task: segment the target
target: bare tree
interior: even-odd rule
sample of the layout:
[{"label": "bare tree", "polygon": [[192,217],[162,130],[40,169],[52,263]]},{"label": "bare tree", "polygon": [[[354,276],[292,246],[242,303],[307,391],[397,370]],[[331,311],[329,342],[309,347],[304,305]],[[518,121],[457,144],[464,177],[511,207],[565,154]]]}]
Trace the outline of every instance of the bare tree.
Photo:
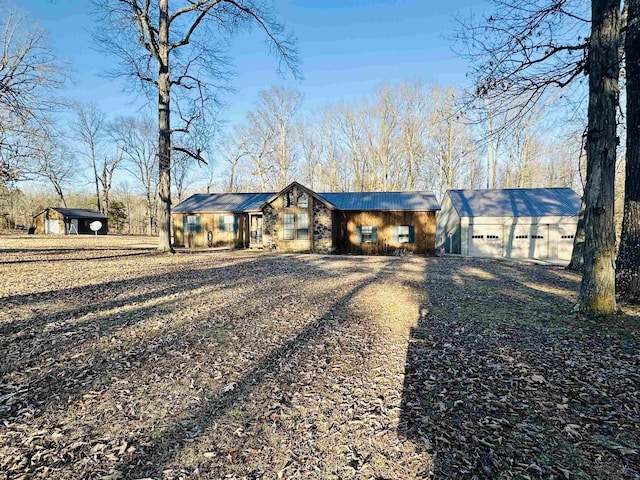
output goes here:
[{"label": "bare tree", "polygon": [[64,79],[60,65],[55,58],[50,47],[51,44],[45,32],[36,24],[13,13],[9,13],[4,18],[0,18],[0,27],[2,31],[2,50],[0,58],[0,107],[5,115],[10,115],[21,119],[32,118],[38,113],[47,112],[59,103],[52,96],[53,91],[61,86]]},{"label": "bare tree", "polygon": [[41,116],[53,110],[60,103],[53,94],[64,82],[63,65],[54,57],[49,39],[44,31],[36,24],[26,17],[5,10],[0,12],[0,181],[0,185],[8,181],[16,181],[22,176],[22,167],[26,166],[24,160],[33,154],[33,145],[37,142],[35,138],[42,129],[38,122]]},{"label": "bare tree", "polygon": [[357,191],[365,191],[370,188],[371,173],[371,163],[366,151],[367,125],[363,118],[366,118],[366,105],[342,104],[336,107],[333,118],[336,123],[336,127],[339,133],[338,137],[343,158],[347,158],[350,163],[351,182],[351,188]]},{"label": "bare tree", "polygon": [[244,124],[240,126],[239,135],[245,140],[249,158],[252,164],[252,175],[258,178],[261,191],[266,192],[270,186],[274,187],[278,180],[271,180],[275,170],[275,166],[271,163],[273,159],[274,137],[275,131],[267,124],[259,119],[254,112],[250,111]]},{"label": "bare tree", "polygon": [[297,123],[297,140],[299,144],[302,157],[301,166],[300,164],[302,182],[313,190],[320,188],[320,173],[323,167],[322,162],[323,162],[324,144],[317,128],[317,121],[311,118],[307,118]]},{"label": "bare tree", "polygon": [[492,7],[490,12],[479,17],[459,18],[459,28],[455,38],[460,55],[472,61],[470,75],[473,80],[475,98],[482,98],[492,106],[492,113],[510,111],[515,113],[524,112],[542,100],[551,91],[569,86],[585,72],[590,20],[588,3],[581,0],[491,0]]},{"label": "bare tree", "polygon": [[71,128],[74,133],[77,140],[81,143],[82,147],[79,152],[88,162],[92,170],[93,176],[93,182],[95,186],[97,211],[105,212],[101,205],[100,194],[100,175],[98,169],[98,157],[101,153],[99,149],[106,132],[107,127],[105,114],[101,112],[96,103],[84,103],[76,102],[73,106],[75,117],[71,124]]},{"label": "bare tree", "polygon": [[[172,146],[172,133],[188,131],[193,121],[204,119],[207,109],[215,100],[216,83],[225,78],[228,68],[223,49],[215,50],[212,46],[224,46],[232,35],[241,29],[256,26],[265,32],[272,50],[279,58],[282,65],[296,73],[297,59],[292,37],[283,35],[284,29],[276,20],[274,13],[261,0],[184,0],[176,9],[170,10],[168,0],[93,0],[102,16],[102,26],[110,27],[97,34],[98,42],[109,52],[116,55],[122,62],[120,73],[138,81],[149,91],[157,94],[158,126],[159,196],[162,207],[159,212],[159,252],[172,251],[170,226],[171,198],[171,152],[178,150],[202,161],[201,152],[192,152],[180,146]],[[177,114],[181,125],[171,123],[171,113]]]},{"label": "bare tree", "polygon": [[249,139],[244,136],[240,127],[237,124],[233,129],[232,133],[228,136],[222,147],[223,157],[228,164],[228,170],[227,174],[228,178],[225,189],[226,192],[238,192],[238,178],[240,161],[250,155],[250,144]]},{"label": "bare tree", "polygon": [[[295,118],[302,101],[302,94],[296,90],[276,87],[272,87],[269,91],[260,91],[260,97],[254,108],[247,117],[249,124],[248,130],[262,138],[254,138],[254,156],[263,164],[266,159],[270,169],[276,176],[269,182],[263,181],[276,189],[284,188],[291,180],[297,165],[297,153],[295,149]],[[260,170],[262,176],[265,171],[263,166]]]},{"label": "bare tree", "polygon": [[437,179],[434,187],[440,199],[443,195],[445,190],[458,186],[462,186],[462,178],[469,173],[469,169],[472,165],[474,146],[469,124],[463,120],[457,104],[458,92],[452,87],[443,89],[436,86],[431,93],[433,105],[430,113],[429,126],[429,141],[427,145],[428,159]]},{"label": "bare tree", "polygon": [[619,91],[618,81],[620,68],[620,0],[592,0],[592,22],[588,63],[589,85],[588,129],[586,142],[587,162],[587,178],[585,190],[585,233],[583,273],[577,309],[586,313],[610,314],[616,311],[615,286],[615,247],[614,190],[617,139],[616,130],[616,111],[618,107]]},{"label": "bare tree", "polygon": [[618,81],[620,50],[620,0],[592,0],[590,13],[587,2],[575,0],[495,0],[493,12],[479,21],[463,21],[458,38],[466,49],[463,53],[473,61],[472,75],[475,81],[475,98],[486,98],[500,106],[500,111],[512,110],[518,113],[526,112],[552,90],[574,86],[582,73],[589,75],[589,99],[587,144],[587,184],[585,190],[585,220],[584,269],[577,310],[587,313],[612,313],[615,309],[613,254],[615,250],[615,236],[613,209],[616,148],[616,112],[619,92]]},{"label": "bare tree", "polygon": [[372,162],[372,187],[377,190],[387,191],[391,189],[401,189],[401,181],[398,169],[399,165],[398,130],[399,120],[399,109],[396,89],[388,85],[382,85],[376,89],[373,105],[369,107],[369,117],[367,133],[369,156]]},{"label": "bare tree", "polygon": [[102,194],[104,209],[103,213],[109,215],[110,210],[110,194],[112,187],[114,173],[121,163],[123,159],[124,152],[124,148],[122,145],[117,154],[113,154],[109,156],[105,155],[102,162],[102,169],[98,179],[102,190]]},{"label": "bare tree", "polygon": [[157,151],[156,130],[151,119],[147,118],[138,119],[131,117],[120,117],[110,124],[109,131],[110,136],[123,152],[122,160],[125,169],[133,175],[138,180],[146,201],[147,213],[147,234],[152,235],[155,221],[157,186],[157,170],[158,166],[157,157]]},{"label": "bare tree", "polygon": [[[427,122],[429,107],[423,85],[417,81],[405,82],[399,85],[398,98],[400,114],[400,148],[406,164],[406,189],[413,190],[417,187],[418,179],[428,175],[428,169],[421,168],[425,162]],[[427,184],[432,184],[432,178],[425,178]]]},{"label": "bare tree", "polygon": [[63,206],[67,207],[64,191],[74,176],[76,169],[74,158],[66,145],[57,139],[57,135],[53,132],[49,131],[40,137],[39,141],[34,150],[29,162],[29,168],[28,172],[32,177],[43,179],[49,183],[54,189]]},{"label": "bare tree", "polygon": [[640,302],[640,0],[627,0],[628,9],[627,28],[625,41],[626,105],[627,127],[626,146],[625,189],[623,221],[620,246],[616,263],[616,290],[625,301]]}]

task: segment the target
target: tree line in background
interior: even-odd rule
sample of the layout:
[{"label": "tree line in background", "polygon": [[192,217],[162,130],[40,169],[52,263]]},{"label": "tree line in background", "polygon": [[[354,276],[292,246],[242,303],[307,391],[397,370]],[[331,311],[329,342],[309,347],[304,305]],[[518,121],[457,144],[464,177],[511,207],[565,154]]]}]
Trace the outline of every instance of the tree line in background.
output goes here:
[{"label": "tree line in background", "polygon": [[[548,104],[520,119],[502,115],[502,126],[492,119],[494,131],[491,145],[486,141],[487,120],[479,109],[460,110],[461,94],[453,87],[429,86],[416,80],[379,86],[372,95],[347,104],[326,105],[315,112],[302,115],[303,95],[295,90],[275,87],[263,92],[244,120],[225,129],[219,150],[220,162],[203,165],[187,154],[173,154],[171,178],[175,202],[180,202],[193,184],[208,185],[211,191],[278,191],[295,179],[317,191],[378,191],[433,190],[440,199],[447,188],[490,188],[568,186],[580,191],[580,127],[559,134],[553,124],[553,105]],[[40,141],[35,154],[16,157],[11,165],[15,177],[4,184],[4,225],[29,225],[28,216],[50,205],[93,208],[111,216],[121,214],[123,203],[143,212],[131,212],[136,219],[131,222],[111,222],[114,231],[154,234],[158,203],[158,171],[156,130],[151,118],[121,117],[110,119],[94,104],[74,103],[66,125],[48,123],[50,131],[44,136],[41,129],[34,133],[34,141]],[[17,187],[27,180],[47,183],[56,196],[34,195],[48,204],[40,203],[35,207]],[[214,144],[219,140],[211,136],[199,143]],[[508,123],[514,134],[501,134]],[[130,201],[133,194],[137,195],[137,202]]]},{"label": "tree line in background", "polygon": [[[447,188],[485,188],[567,186],[581,190],[579,174],[580,134],[582,127],[558,129],[554,124],[553,105],[549,103],[531,110],[523,118],[509,115],[493,118],[490,126],[481,108],[462,108],[463,95],[453,86],[429,85],[416,80],[379,86],[372,95],[351,102],[324,106],[312,114],[301,115],[303,96],[296,90],[274,87],[262,93],[244,121],[233,126],[223,142],[226,181],[224,187],[228,191],[260,190],[277,191],[295,179],[317,191],[374,191],[433,190],[440,199]],[[490,127],[494,133],[489,146],[486,133]],[[501,134],[508,126],[510,135]]]}]

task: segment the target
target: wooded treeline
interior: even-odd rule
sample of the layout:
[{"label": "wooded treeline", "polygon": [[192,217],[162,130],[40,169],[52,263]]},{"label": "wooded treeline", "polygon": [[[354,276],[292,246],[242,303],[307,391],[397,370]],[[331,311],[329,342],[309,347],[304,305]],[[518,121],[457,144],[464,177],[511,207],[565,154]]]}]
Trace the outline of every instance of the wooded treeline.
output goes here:
[{"label": "wooded treeline", "polygon": [[[218,146],[203,152],[209,162],[205,165],[184,154],[174,154],[171,176],[174,202],[179,202],[197,185],[199,191],[277,191],[295,179],[317,191],[378,191],[433,190],[440,199],[447,188],[483,188],[567,186],[581,191],[580,157],[581,153],[580,126],[559,130],[554,124],[557,113],[550,102],[521,118],[495,117],[489,122],[482,109],[462,109],[461,93],[452,86],[428,85],[418,79],[394,84],[382,84],[373,92],[349,103],[329,104],[311,113],[305,112],[303,95],[297,90],[275,87],[263,92],[244,120],[200,140],[202,144]],[[38,199],[48,198],[49,204],[36,203],[40,207],[55,205],[74,207],[94,208],[115,216],[120,215],[124,203],[141,211],[131,212],[133,221],[119,222],[114,231],[154,234],[158,186],[156,133],[151,119],[131,117],[109,118],[93,104],[73,103],[69,109],[67,123],[50,123],[49,143],[41,145],[37,155],[23,155],[12,165],[17,175],[13,181],[5,182],[4,226],[27,224],[32,202],[24,199],[31,195],[18,189],[26,181],[38,181],[48,185],[54,195],[36,195]],[[491,145],[487,139],[488,128],[492,128]],[[71,142],[63,142],[55,139],[68,138]]]},{"label": "wooded treeline", "polygon": [[255,190],[269,191],[282,189],[289,181],[297,180],[317,191],[366,191],[433,190],[440,199],[447,188],[481,188],[569,186],[580,191],[579,164],[582,126],[566,125],[561,129],[554,124],[558,114],[551,103],[532,109],[526,116],[518,117],[508,114],[488,119],[483,109],[465,106],[460,92],[453,86],[428,85],[417,79],[400,83],[379,85],[372,94],[350,102],[327,105],[309,114],[302,113],[304,99],[299,91],[277,87],[262,92],[244,121],[233,126],[223,144],[222,162],[226,165],[224,189],[228,191]]}]

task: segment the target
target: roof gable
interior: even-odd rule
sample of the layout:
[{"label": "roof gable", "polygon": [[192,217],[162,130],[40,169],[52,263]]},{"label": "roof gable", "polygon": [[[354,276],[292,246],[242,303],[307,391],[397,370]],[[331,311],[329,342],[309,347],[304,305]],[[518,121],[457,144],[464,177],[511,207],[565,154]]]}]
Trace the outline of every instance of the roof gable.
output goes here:
[{"label": "roof gable", "polygon": [[302,190],[310,196],[323,203],[327,205],[331,210],[336,208],[331,202],[324,198],[320,195],[312,190],[304,186],[299,183],[294,181],[286,187],[279,192],[272,195],[265,201],[262,203],[261,207],[267,204],[272,202],[279,197],[294,187],[294,186]]},{"label": "roof gable", "polygon": [[461,217],[476,217],[480,216],[493,217],[531,217],[554,216],[574,216],[579,213],[581,201],[580,197],[570,188],[516,188],[512,189],[448,190],[446,193],[450,198],[455,209]]}]

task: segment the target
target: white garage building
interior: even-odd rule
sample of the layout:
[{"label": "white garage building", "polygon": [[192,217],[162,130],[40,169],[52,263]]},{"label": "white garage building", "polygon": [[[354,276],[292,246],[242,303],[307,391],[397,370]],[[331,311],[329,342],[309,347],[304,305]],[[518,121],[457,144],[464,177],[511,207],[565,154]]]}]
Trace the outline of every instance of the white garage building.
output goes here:
[{"label": "white garage building", "polygon": [[577,226],[581,199],[571,188],[524,188],[513,189],[448,190],[444,195],[437,218],[437,250],[445,252],[473,256],[570,260]]}]

